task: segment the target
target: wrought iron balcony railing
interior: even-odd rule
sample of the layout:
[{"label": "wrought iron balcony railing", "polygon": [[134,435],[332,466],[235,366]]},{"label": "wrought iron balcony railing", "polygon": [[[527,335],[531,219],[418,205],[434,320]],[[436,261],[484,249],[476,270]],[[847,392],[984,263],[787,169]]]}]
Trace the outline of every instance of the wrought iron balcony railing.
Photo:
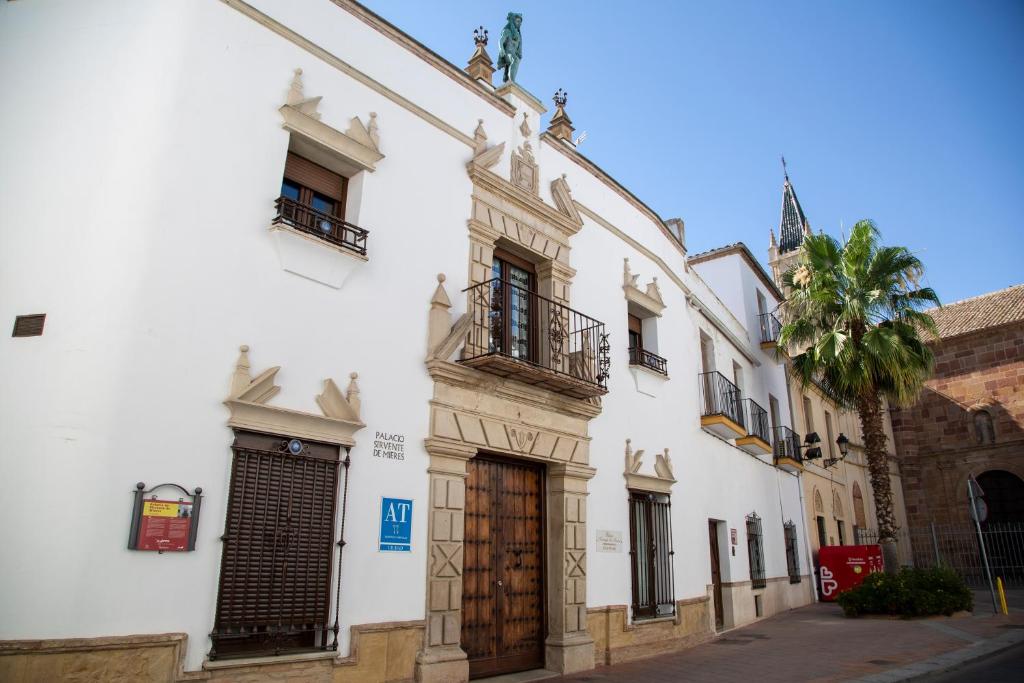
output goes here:
[{"label": "wrought iron balcony railing", "polygon": [[461,363],[577,398],[589,398],[606,393],[610,362],[609,346],[603,323],[550,299],[501,279],[496,278],[468,288],[469,310],[472,320]]},{"label": "wrought iron balcony railing", "polygon": [[744,419],[738,387],[717,371],[711,371],[699,375],[699,387],[702,413],[702,417],[721,415],[727,417],[739,426],[744,426]]},{"label": "wrought iron balcony railing", "polygon": [[641,348],[633,347],[629,347],[629,359],[630,365],[637,365],[645,367],[655,371],[661,374],[667,375],[667,360],[651,352]]},{"label": "wrought iron balcony railing", "polygon": [[777,461],[784,458],[792,460],[798,463],[802,463],[802,455],[800,437],[788,427],[780,426],[775,429],[774,452],[774,459]]},{"label": "wrought iron balcony railing", "polygon": [[286,225],[300,231],[314,236],[335,245],[365,256],[368,231],[338,218],[324,213],[287,197],[281,196],[276,201],[277,214],[273,221],[275,225]]},{"label": "wrought iron balcony railing", "polygon": [[771,439],[768,412],[752,399],[748,398],[742,400],[746,427],[748,435],[756,437],[760,439],[766,444],[771,444]]},{"label": "wrought iron balcony railing", "polygon": [[761,340],[761,344],[777,344],[780,334],[782,325],[773,313],[765,313],[758,316],[759,320]]}]

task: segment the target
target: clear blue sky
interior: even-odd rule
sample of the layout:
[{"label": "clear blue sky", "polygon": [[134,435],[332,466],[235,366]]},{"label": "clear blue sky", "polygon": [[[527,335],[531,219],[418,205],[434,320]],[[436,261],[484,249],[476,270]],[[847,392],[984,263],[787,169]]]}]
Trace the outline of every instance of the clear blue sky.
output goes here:
[{"label": "clear blue sky", "polygon": [[765,262],[769,229],[778,225],[782,182],[779,154],[786,154],[791,179],[813,228],[837,235],[861,217],[876,220],[887,243],[908,245],[925,261],[929,281],[946,303],[1024,281],[1024,2],[1017,0],[960,1],[651,2],[446,0],[436,3],[390,0],[365,0],[366,5],[460,68],[473,52],[472,29],[482,23],[491,33],[490,55],[497,59],[497,41],[507,10],[523,12],[524,55],[518,82],[547,103],[558,86],[569,91],[568,111],[578,131],[589,134],[579,149],[663,216],[685,219],[690,253],[742,240]]}]

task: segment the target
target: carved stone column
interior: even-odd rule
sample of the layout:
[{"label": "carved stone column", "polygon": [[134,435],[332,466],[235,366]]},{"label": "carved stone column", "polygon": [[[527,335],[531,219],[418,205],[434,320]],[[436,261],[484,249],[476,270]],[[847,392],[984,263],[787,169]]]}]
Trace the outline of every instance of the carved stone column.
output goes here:
[{"label": "carved stone column", "polygon": [[433,439],[427,439],[426,446],[432,460],[428,470],[430,478],[430,492],[428,529],[429,543],[427,594],[427,613],[424,649],[417,656],[416,681],[427,682],[468,681],[468,662],[466,654],[460,647],[463,567],[465,490],[465,479],[467,475],[467,461],[476,454],[476,449],[465,445],[439,442]]},{"label": "carved stone column", "polygon": [[[488,353],[491,330],[490,326],[491,322],[488,316],[491,307],[489,298],[493,292],[487,288],[474,288],[469,291],[467,310],[471,316],[472,322],[463,351],[463,357],[470,358]],[[498,235],[478,221],[470,220],[470,262],[469,283],[471,287],[487,281],[491,279],[494,249]]]},{"label": "carved stone column", "polygon": [[594,665],[594,642],[587,632],[586,575],[586,546],[587,542],[586,503],[588,481],[597,471],[589,466],[559,462],[548,467],[548,549],[549,587],[547,592],[549,633],[546,643],[546,662],[548,668],[564,674],[592,669]]}]

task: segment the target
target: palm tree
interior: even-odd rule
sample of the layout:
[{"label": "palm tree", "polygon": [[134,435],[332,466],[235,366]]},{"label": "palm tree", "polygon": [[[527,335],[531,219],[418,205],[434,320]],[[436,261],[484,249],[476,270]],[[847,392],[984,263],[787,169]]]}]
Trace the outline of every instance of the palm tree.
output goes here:
[{"label": "palm tree", "polygon": [[788,297],[783,306],[783,324],[778,347],[791,349],[793,373],[805,387],[813,382],[826,386],[837,400],[858,411],[875,503],[879,535],[886,571],[896,571],[898,564],[895,541],[898,528],[894,514],[883,419],[883,397],[891,404],[906,406],[915,402],[925,379],[932,373],[933,355],[923,337],[936,331],[933,319],[920,308],[940,304],[934,290],[917,284],[924,272],[922,262],[904,247],[882,247],[878,230],[871,220],[858,221],[845,244],[823,234],[805,236],[797,265],[782,276]]}]

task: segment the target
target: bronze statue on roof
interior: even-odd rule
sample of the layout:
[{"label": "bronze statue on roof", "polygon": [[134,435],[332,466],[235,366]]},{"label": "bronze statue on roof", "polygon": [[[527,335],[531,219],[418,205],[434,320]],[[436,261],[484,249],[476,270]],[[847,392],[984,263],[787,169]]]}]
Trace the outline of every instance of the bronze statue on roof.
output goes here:
[{"label": "bronze statue on roof", "polygon": [[517,71],[522,58],[522,49],[521,26],[523,18],[521,13],[508,12],[507,17],[507,22],[500,35],[498,60],[496,65],[498,69],[503,69],[503,82],[516,81]]}]

